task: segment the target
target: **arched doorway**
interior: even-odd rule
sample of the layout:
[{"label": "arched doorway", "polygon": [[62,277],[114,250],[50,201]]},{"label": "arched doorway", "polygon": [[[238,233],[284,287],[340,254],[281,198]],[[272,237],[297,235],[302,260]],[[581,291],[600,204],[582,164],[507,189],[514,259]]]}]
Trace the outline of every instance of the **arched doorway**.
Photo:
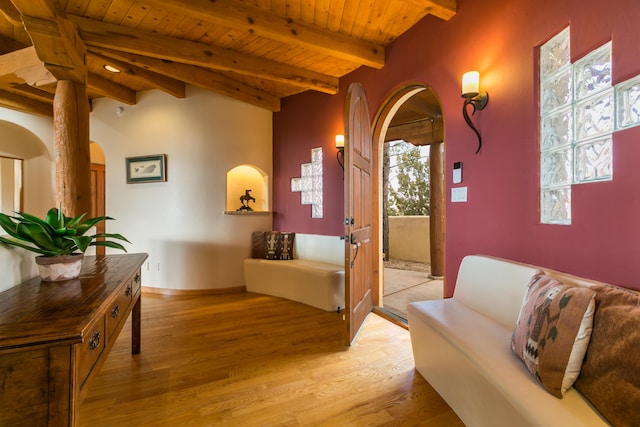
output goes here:
[{"label": "arched doorway", "polygon": [[[444,135],[443,116],[438,97],[430,87],[421,83],[409,83],[396,88],[384,101],[374,117],[373,126],[374,160],[377,165],[374,177],[376,185],[376,212],[374,230],[377,234],[375,253],[382,254],[388,246],[384,240],[385,234],[385,176],[383,176],[384,164],[384,141],[403,140],[418,145],[429,145],[430,149],[429,163],[430,169],[431,208],[429,230],[430,237],[423,236],[430,240],[431,252],[431,275],[442,279],[444,275],[445,194],[444,189]],[[384,308],[384,271],[383,256],[381,256],[378,264],[377,273],[374,279],[377,291],[376,305]],[[441,286],[440,295],[444,294]]]},{"label": "arched doorway", "polygon": [[[38,216],[44,216],[49,209],[55,205],[54,187],[53,158],[44,142],[33,132],[18,124],[0,119],[0,158],[20,160],[21,166],[9,165],[12,184],[6,187],[5,178],[0,186],[0,198],[8,198],[10,206],[5,207],[3,201],[2,210],[11,215],[16,208]],[[0,248],[0,292],[38,275],[38,271],[33,260],[34,254],[28,251]],[[4,165],[0,165],[0,174],[4,175],[7,171]],[[4,230],[0,230],[0,234],[4,234]]]},{"label": "arched doorway", "polygon": [[[53,157],[43,141],[34,133],[18,124],[0,119],[0,133],[3,137],[0,141],[0,156],[9,159],[19,159],[22,163],[19,172],[21,176],[17,179],[21,182],[19,206],[21,210],[41,217],[55,204],[53,163]],[[7,191],[16,191],[12,186]],[[11,214],[13,209],[10,208],[8,213]],[[12,198],[13,194],[6,196]]]}]

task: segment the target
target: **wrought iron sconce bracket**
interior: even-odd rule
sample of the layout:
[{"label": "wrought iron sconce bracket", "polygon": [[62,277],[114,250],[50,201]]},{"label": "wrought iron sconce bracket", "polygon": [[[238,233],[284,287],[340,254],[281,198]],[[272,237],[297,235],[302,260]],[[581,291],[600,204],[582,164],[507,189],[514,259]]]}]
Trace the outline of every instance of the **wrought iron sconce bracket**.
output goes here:
[{"label": "wrought iron sconce bracket", "polygon": [[479,132],[473,123],[468,113],[467,107],[470,105],[472,106],[472,111],[471,115],[473,116],[476,112],[481,110],[485,108],[488,102],[489,98],[487,91],[477,94],[473,93],[469,94],[464,94],[463,97],[465,99],[462,110],[464,120],[469,127],[473,130],[476,135],[478,139],[478,147],[475,154],[478,154],[482,146],[482,138]]}]

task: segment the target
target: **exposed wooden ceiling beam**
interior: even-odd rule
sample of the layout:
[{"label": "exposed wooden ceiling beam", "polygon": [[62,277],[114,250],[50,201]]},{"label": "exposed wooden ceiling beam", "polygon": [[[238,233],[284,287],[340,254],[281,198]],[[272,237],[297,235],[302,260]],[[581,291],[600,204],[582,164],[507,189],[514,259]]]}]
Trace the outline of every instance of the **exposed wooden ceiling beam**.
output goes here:
[{"label": "exposed wooden ceiling beam", "polygon": [[232,71],[237,73],[288,84],[329,94],[334,94],[338,92],[338,78],[281,63],[276,62],[221,48],[203,44],[136,30],[85,18],[72,17],[79,26],[82,38],[88,46],[114,49],[139,55],[224,71]]},{"label": "exposed wooden ceiling beam", "polygon": [[136,96],[136,92],[126,87],[104,78],[96,74],[90,73],[88,77],[87,89],[92,91],[102,96],[108,97],[126,104],[129,105],[135,105],[137,101]]},{"label": "exposed wooden ceiling beam", "polygon": [[0,55],[0,80],[6,83],[13,84],[20,84],[25,82],[34,87],[52,85],[56,83],[56,79],[46,68],[38,56],[35,48],[32,46],[12,52]]},{"label": "exposed wooden ceiling beam", "polygon": [[89,55],[93,57],[97,60],[116,67],[122,72],[132,79],[163,91],[177,98],[185,98],[185,84],[178,80],[133,65],[113,58],[109,58],[102,55],[90,52]]},{"label": "exposed wooden ceiling beam", "polygon": [[433,121],[427,119],[410,123],[389,127],[385,136],[385,142],[401,140],[422,144],[427,144],[441,142],[444,140],[444,128],[442,119]]},{"label": "exposed wooden ceiling beam", "polygon": [[47,68],[58,80],[70,80],[85,84],[87,75],[86,62],[86,48],[73,26],[65,17],[55,0],[11,0],[13,4],[20,13],[22,21],[40,58]]},{"label": "exposed wooden ceiling beam", "polygon": [[53,108],[51,104],[46,103],[5,91],[0,90],[0,106],[14,110],[34,114],[49,116],[53,116]]},{"label": "exposed wooden ceiling beam", "polygon": [[457,12],[457,0],[406,0],[406,1],[426,10],[428,13],[446,21],[450,20]]},{"label": "exposed wooden ceiling beam", "polygon": [[93,48],[92,46],[91,51],[105,56],[123,61],[145,69],[207,89],[273,111],[280,111],[280,100],[276,97],[261,90],[223,76],[219,73],[196,66],[167,61],[134,54],[107,49]]},{"label": "exposed wooden ceiling beam", "polygon": [[0,14],[6,18],[12,25],[17,26],[22,26],[22,22],[20,14],[11,1],[12,0],[0,0]]},{"label": "exposed wooden ceiling beam", "polygon": [[25,84],[13,86],[6,91],[38,101],[53,105],[54,93],[43,90],[30,86],[25,83]]},{"label": "exposed wooden ceiling beam", "polygon": [[276,15],[263,9],[233,0],[146,0],[158,7],[197,19],[214,24],[251,32],[257,35],[289,44],[301,46],[352,62],[369,66],[378,69],[382,68],[385,63],[385,48],[381,45],[353,38],[341,33],[322,29],[290,18]]},{"label": "exposed wooden ceiling beam", "polygon": [[28,47],[28,45],[26,45],[10,38],[0,35],[0,55],[4,54]]}]

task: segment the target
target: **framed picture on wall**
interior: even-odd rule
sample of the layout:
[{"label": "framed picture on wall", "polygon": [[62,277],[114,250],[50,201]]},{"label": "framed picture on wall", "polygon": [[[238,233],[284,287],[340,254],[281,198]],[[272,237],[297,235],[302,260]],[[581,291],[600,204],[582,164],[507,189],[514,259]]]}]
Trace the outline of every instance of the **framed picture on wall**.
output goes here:
[{"label": "framed picture on wall", "polygon": [[153,155],[133,157],[126,158],[127,184],[137,183],[160,182],[166,181],[166,154],[160,154],[158,155]]}]

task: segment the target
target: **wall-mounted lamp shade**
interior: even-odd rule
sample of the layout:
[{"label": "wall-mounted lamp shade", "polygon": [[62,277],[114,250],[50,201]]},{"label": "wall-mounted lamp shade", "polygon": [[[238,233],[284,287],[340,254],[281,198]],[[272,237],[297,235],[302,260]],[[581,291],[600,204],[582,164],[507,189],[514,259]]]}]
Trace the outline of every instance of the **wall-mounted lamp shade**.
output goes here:
[{"label": "wall-mounted lamp shade", "polygon": [[336,148],[344,148],[344,135],[340,134],[337,134],[335,137],[335,144]]},{"label": "wall-mounted lamp shade", "polygon": [[464,74],[462,78],[462,97],[476,97],[479,93],[479,71],[469,71]]}]

